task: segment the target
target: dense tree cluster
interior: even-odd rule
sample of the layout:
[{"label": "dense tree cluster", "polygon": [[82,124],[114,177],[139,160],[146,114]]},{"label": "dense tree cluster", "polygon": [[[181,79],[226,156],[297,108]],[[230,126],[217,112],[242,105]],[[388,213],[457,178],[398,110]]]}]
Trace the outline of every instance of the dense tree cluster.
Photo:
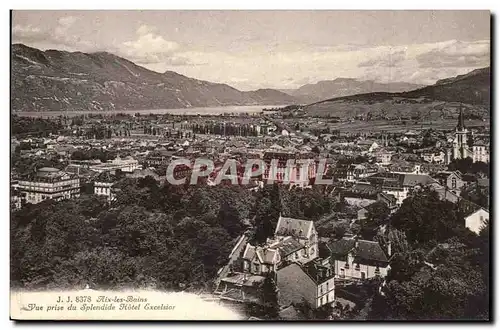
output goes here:
[{"label": "dense tree cluster", "polygon": [[483,175],[489,177],[490,175],[490,171],[489,164],[482,162],[473,162],[472,158],[469,157],[464,159],[455,159],[448,165],[448,169],[451,171],[459,170],[462,173],[469,173],[479,175]]},{"label": "dense tree cluster", "polygon": [[[177,186],[159,183],[151,177],[138,179],[124,178],[115,185],[116,199],[111,205],[95,196],[83,196],[79,199],[56,202],[50,200],[34,205],[29,205],[18,211],[13,211],[11,219],[12,262],[11,267],[11,277],[13,285],[29,288],[71,287],[88,284],[100,287],[148,286],[173,289],[188,286],[203,288],[210,284],[218,269],[227,262],[226,258],[239,236],[252,225],[267,235],[271,235],[281,210],[280,196],[285,189],[277,185],[270,185],[258,192],[252,192],[237,186]],[[290,202],[283,204],[288,216],[302,216],[313,219],[331,210],[332,206],[314,190],[298,189],[286,192]],[[296,202],[305,204],[304,200],[314,204],[300,208]]]},{"label": "dense tree cluster", "polygon": [[[191,125],[187,128],[191,129],[196,134],[209,134],[227,136],[258,136],[259,132],[255,125],[248,124],[226,123],[222,123],[211,122],[202,124],[196,123]],[[262,132],[259,134],[267,134],[266,132]]]},{"label": "dense tree cluster", "polygon": [[[129,189],[118,192],[118,200],[110,209],[105,202],[94,197],[65,201],[58,203],[51,201],[29,206],[12,214],[11,234],[12,250],[11,278],[13,285],[29,288],[71,287],[88,284],[98,287],[145,286],[173,289],[184,286],[205,287],[213,279],[217,271],[225,262],[234,240],[242,231],[241,218],[247,217],[248,209],[228,210],[224,205],[238,206],[238,199],[245,198],[235,191],[220,191],[176,192],[161,188],[149,180],[140,180],[126,184]],[[222,203],[217,197],[226,198],[226,204]],[[203,205],[197,204],[198,200],[203,200]]]},{"label": "dense tree cluster", "polygon": [[101,162],[105,162],[115,159],[117,155],[117,151],[108,151],[104,149],[96,148],[89,149],[83,149],[75,150],[71,155],[71,160],[100,160]]},{"label": "dense tree cluster", "polygon": [[68,161],[62,160],[56,155],[49,157],[21,157],[18,153],[14,153],[11,158],[11,163],[12,173],[16,173],[16,176],[23,177],[35,173],[36,170],[45,167],[50,167],[54,168],[63,169],[68,165]]},{"label": "dense tree cluster", "polygon": [[435,320],[476,319],[489,319],[489,225],[486,225],[478,236],[464,228],[463,215],[458,206],[446,201],[442,201],[432,192],[423,190],[404,201],[403,205],[391,218],[391,225],[395,228],[377,237],[384,247],[390,240],[392,248],[391,268],[381,294],[375,294],[367,318],[373,319]]},{"label": "dense tree cluster", "polygon": [[321,187],[315,187],[311,189],[294,188],[290,189],[286,186],[276,184],[266,186],[256,193],[257,201],[255,211],[255,231],[254,240],[258,243],[264,243],[268,237],[272,236],[276,227],[279,216],[288,217],[311,220],[320,220],[321,216],[330,215],[336,208],[338,203],[323,193]]},{"label": "dense tree cluster", "polygon": [[16,115],[11,115],[11,136],[22,136],[28,134],[32,136],[48,136],[52,133],[53,134],[58,134],[58,132],[64,128],[61,120],[52,120],[48,119],[27,117],[23,117]]}]

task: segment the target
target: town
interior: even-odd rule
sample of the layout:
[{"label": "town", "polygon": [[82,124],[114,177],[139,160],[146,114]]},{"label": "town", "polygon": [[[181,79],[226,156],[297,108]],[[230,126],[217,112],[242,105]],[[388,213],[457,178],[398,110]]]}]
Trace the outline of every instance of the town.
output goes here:
[{"label": "town", "polygon": [[[31,274],[23,263],[23,258],[36,259],[36,241],[27,253],[13,248],[19,258],[14,278],[31,287],[55,280],[60,285],[83,285],[90,282],[96,287],[109,280],[117,285],[136,284],[209,294],[210,298],[244,311],[249,319],[370,319],[393,317],[420,317],[403,306],[391,306],[398,315],[385,315],[376,308],[394,302],[394,281],[408,268],[404,280],[410,283],[416,274],[424,273],[430,276],[447,268],[445,256],[457,258],[469,240],[479,240],[488,228],[490,201],[489,183],[490,169],[489,123],[465,118],[461,103],[457,103],[458,116],[448,120],[452,125],[408,128],[397,120],[387,121],[380,130],[375,122],[383,119],[317,117],[304,115],[300,106],[274,109],[259,113],[188,115],[129,113],[87,114],[76,116],[61,115],[48,118],[13,116],[11,148],[11,216],[21,223],[37,213],[48,222],[29,225],[42,227],[41,241],[54,234],[45,226],[78,226],[62,234],[70,242],[69,235],[83,245],[102,246],[109,255],[127,260],[120,243],[114,242],[113,226],[104,222],[112,216],[124,235],[131,235],[128,255],[136,257],[171,246],[185,263],[178,265],[172,276],[160,276],[132,271],[104,280],[86,270],[77,278],[55,278],[51,275]],[[167,224],[176,237],[165,243],[148,243],[147,232],[167,230]],[[88,224],[60,223],[55,220],[59,209]],[[193,247],[192,254],[202,253],[192,246],[199,244],[212,251],[195,257],[182,255]],[[13,232],[22,242],[25,228],[17,224]],[[89,230],[104,231],[110,241],[95,237]],[[58,244],[50,248],[63,261],[71,252],[56,252]],[[468,301],[454,311],[463,314],[471,308]],[[107,257],[92,249],[97,261]],[[228,161],[236,170],[226,174]],[[482,288],[478,299],[483,299],[488,289]],[[209,160],[210,167],[199,163],[199,159]],[[174,180],[180,180],[175,189],[168,171]],[[155,219],[166,216],[160,226]],[[353,124],[363,129],[348,129]],[[468,282],[460,284],[468,291]],[[189,258],[196,258],[195,268]]]}]

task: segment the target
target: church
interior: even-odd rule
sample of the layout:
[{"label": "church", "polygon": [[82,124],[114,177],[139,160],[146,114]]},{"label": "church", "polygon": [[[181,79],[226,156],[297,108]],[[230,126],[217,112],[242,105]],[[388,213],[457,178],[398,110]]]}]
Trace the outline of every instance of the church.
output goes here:
[{"label": "church", "polygon": [[[474,141],[473,131],[470,136],[468,131],[464,124],[464,120],[462,106],[460,106],[460,110],[458,119],[458,123],[456,127],[455,134],[455,138],[453,142],[453,147],[451,151],[451,157],[450,161],[454,159],[464,159],[469,157],[475,162],[482,162],[489,163],[489,143],[480,140]],[[469,144],[468,138],[472,138],[472,143]]]}]

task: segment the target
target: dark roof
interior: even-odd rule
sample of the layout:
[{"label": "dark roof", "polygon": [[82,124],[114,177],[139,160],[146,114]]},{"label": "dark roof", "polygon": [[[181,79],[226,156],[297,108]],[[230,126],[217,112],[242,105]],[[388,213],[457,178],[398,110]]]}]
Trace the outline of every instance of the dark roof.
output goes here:
[{"label": "dark roof", "polygon": [[318,247],[319,257],[322,258],[326,258],[330,256],[331,256],[332,250],[331,252],[329,245],[328,247],[328,242],[322,241],[320,238],[320,241],[318,243]]},{"label": "dark roof", "polygon": [[353,192],[359,193],[370,194],[376,194],[379,190],[379,188],[374,185],[367,183],[356,183],[350,190]]},{"label": "dark roof", "polygon": [[292,237],[289,237],[276,243],[271,245],[270,248],[278,250],[282,258],[284,258],[293,253],[303,248],[304,246]]},{"label": "dark roof", "polygon": [[24,176],[23,180],[38,182],[50,182],[48,183],[57,182],[63,180],[75,179],[77,176],[71,173],[68,173],[59,169],[48,167],[38,169],[35,173],[30,173]]},{"label": "dark roof", "polygon": [[404,174],[402,185],[405,186],[426,185],[431,183],[435,181],[428,175],[410,174]]},{"label": "dark roof", "polygon": [[350,238],[341,238],[343,239],[333,240],[328,243],[327,244],[333,256],[338,257],[345,257],[351,250],[353,253],[355,258],[355,262],[366,263],[376,262],[380,262],[387,263],[388,260],[386,255],[380,246],[378,242],[373,241],[361,240],[357,240],[358,246],[356,249],[356,239]]},{"label": "dark roof", "polygon": [[396,203],[397,199],[394,195],[382,192],[377,195],[382,199],[388,201],[390,203]]},{"label": "dark roof", "polygon": [[434,177],[441,180],[445,180],[448,179],[449,176],[455,174],[458,178],[462,179],[462,173],[459,171],[442,171],[434,175]]},{"label": "dark roof", "polygon": [[334,276],[333,271],[329,267],[321,265],[321,259],[317,258],[303,265],[304,272],[310,276],[316,284],[320,284],[324,282]]},{"label": "dark roof", "polygon": [[327,244],[328,247],[332,254],[336,256],[346,256],[350,250],[351,251],[355,246],[355,241],[352,239],[347,239],[343,238],[341,239],[333,240],[328,243]]},{"label": "dark roof", "polygon": [[389,262],[386,255],[380,246],[378,242],[362,240],[358,240],[358,246],[355,251],[356,258],[360,258],[364,260],[372,261]]}]

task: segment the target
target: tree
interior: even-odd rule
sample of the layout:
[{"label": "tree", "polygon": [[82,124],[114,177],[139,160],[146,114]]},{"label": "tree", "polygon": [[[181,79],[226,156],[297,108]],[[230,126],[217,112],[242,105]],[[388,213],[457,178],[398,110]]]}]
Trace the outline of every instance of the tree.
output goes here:
[{"label": "tree", "polygon": [[453,203],[441,200],[436,192],[427,189],[423,189],[412,196],[406,199],[396,213],[394,213],[390,220],[391,226],[397,229],[404,231],[410,243],[415,242],[425,243],[432,240],[441,241],[454,236],[459,228],[463,228],[463,218],[459,211]]},{"label": "tree", "polygon": [[273,272],[271,272],[265,276],[261,289],[261,298],[263,305],[263,312],[266,318],[271,319],[278,319],[279,314],[278,292],[275,280],[277,275]]},{"label": "tree", "polygon": [[390,211],[386,204],[382,202],[376,202],[366,207],[368,211],[366,219],[361,220],[361,235],[363,238],[371,240],[376,234],[380,226],[387,223]]},{"label": "tree", "polygon": [[258,244],[262,244],[266,242],[267,238],[272,237],[274,233],[273,219],[271,213],[272,204],[270,200],[265,197],[258,201],[257,206],[256,205],[257,210],[255,218],[255,227],[256,229],[254,237],[254,241]]}]

